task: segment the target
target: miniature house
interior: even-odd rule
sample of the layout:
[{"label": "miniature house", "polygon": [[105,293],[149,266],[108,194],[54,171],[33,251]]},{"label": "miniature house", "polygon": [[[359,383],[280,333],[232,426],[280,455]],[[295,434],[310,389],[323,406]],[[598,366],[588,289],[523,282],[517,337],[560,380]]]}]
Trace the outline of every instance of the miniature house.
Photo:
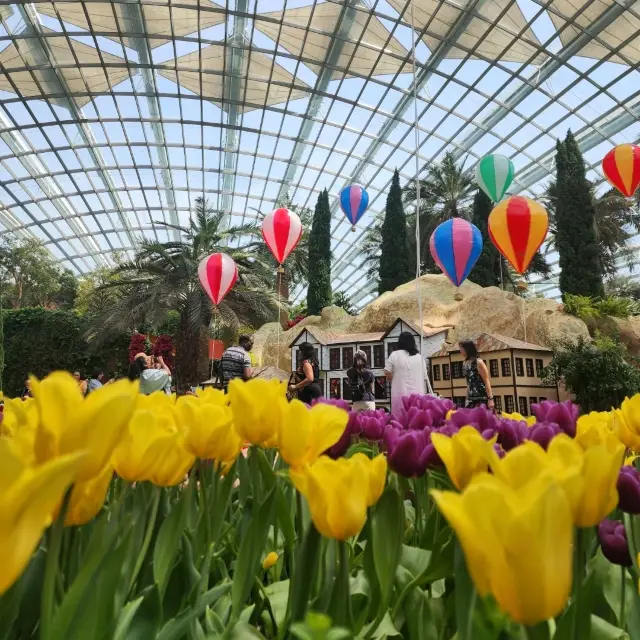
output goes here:
[{"label": "miniature house", "polygon": [[[313,326],[304,327],[290,345],[292,366],[298,369],[301,363],[299,345],[305,342],[313,344],[316,351],[315,355],[319,364],[321,384],[323,388],[323,396],[351,401],[351,389],[348,382],[346,372],[352,365],[355,352],[360,349],[366,353],[370,368],[375,376],[374,390],[376,399],[376,406],[390,408],[390,386],[384,374],[384,368],[387,357],[394,349],[401,332],[408,331],[416,337],[416,344],[419,344],[420,331],[414,324],[402,318],[398,318],[386,332],[345,334],[331,333],[317,329]],[[446,338],[448,327],[423,329],[422,354],[426,361],[429,371],[429,357],[440,350]]]},{"label": "miniature house", "polygon": [[[559,390],[557,386],[543,383],[542,372],[550,363],[553,356],[552,351],[544,347],[496,334],[482,333],[468,338],[475,343],[480,356],[488,367],[496,411],[510,413],[517,412],[524,416],[531,415],[531,405],[546,400],[559,401]],[[447,346],[431,357],[431,376],[434,392],[453,401],[459,406],[464,406],[467,392],[466,381],[463,372],[463,358],[456,344]]]}]

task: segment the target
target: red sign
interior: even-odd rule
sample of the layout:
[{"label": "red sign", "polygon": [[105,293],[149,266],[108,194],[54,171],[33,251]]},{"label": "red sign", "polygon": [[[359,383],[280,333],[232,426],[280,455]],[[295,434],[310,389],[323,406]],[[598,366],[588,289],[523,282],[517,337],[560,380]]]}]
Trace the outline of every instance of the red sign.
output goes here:
[{"label": "red sign", "polygon": [[215,340],[209,339],[208,352],[209,360],[217,360],[221,358],[224,352],[224,346],[222,340]]}]

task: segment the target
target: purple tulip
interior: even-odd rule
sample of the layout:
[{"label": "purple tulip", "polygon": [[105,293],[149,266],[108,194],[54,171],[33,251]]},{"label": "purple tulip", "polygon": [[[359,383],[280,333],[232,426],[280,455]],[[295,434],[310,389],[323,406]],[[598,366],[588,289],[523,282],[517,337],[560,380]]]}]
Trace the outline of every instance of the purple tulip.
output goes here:
[{"label": "purple tulip", "polygon": [[496,443],[493,447],[497,454],[499,458],[503,458],[506,454],[506,452],[502,447],[500,444]]},{"label": "purple tulip", "polygon": [[460,429],[464,426],[473,426],[481,433],[489,429],[497,431],[498,423],[498,419],[492,411],[482,406],[470,409],[460,409],[453,413],[449,421]]},{"label": "purple tulip", "polygon": [[529,438],[530,434],[529,428],[525,422],[503,418],[498,421],[498,439],[497,441],[505,451],[509,451],[522,443]]},{"label": "purple tulip", "polygon": [[622,466],[617,483],[617,488],[619,495],[619,508],[625,512],[633,515],[640,514],[640,473],[634,466]]},{"label": "purple tulip", "polygon": [[439,427],[443,425],[448,412],[456,407],[451,400],[428,395],[423,395],[413,394],[402,398],[403,407],[399,418],[404,422],[410,422],[412,418],[408,418],[408,415],[413,409],[412,416],[419,412],[425,412],[429,416],[426,420],[429,426]]},{"label": "purple tulip", "polygon": [[425,473],[428,464],[435,463],[439,458],[430,442],[429,433],[425,431],[409,430],[401,430],[388,426],[384,434],[384,442],[386,446],[388,463],[392,470],[405,477],[414,477],[421,476]]},{"label": "purple tulip", "polygon": [[351,412],[350,404],[346,401],[341,399],[326,398],[322,397],[317,399],[312,402],[312,406],[319,403],[331,405],[345,410],[346,411]]},{"label": "purple tulip", "polygon": [[530,440],[537,443],[546,450],[548,447],[552,439],[562,431],[557,424],[551,423],[535,423],[529,430],[528,436]]},{"label": "purple tulip", "polygon": [[365,439],[372,441],[378,441],[382,439],[388,419],[388,415],[382,410],[376,411],[364,411],[356,414],[355,423],[357,425],[358,431]]},{"label": "purple tulip", "polygon": [[627,567],[632,565],[625,528],[622,522],[613,520],[605,519],[598,525],[597,532],[604,556],[612,563],[622,566]]},{"label": "purple tulip", "polygon": [[576,434],[576,425],[579,414],[579,407],[569,400],[559,403],[546,400],[540,403],[532,405],[532,409],[538,422],[549,422],[557,424],[562,431],[573,438]]}]

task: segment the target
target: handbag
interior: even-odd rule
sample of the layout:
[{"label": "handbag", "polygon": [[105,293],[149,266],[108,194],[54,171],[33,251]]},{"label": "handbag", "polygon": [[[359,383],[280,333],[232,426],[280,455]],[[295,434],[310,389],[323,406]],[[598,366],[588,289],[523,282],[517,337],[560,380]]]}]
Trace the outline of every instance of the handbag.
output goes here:
[{"label": "handbag", "polygon": [[287,400],[290,401],[293,399],[298,397],[299,392],[298,390],[292,391],[288,388],[292,385],[297,385],[303,378],[297,371],[293,371],[290,376],[287,387]]}]

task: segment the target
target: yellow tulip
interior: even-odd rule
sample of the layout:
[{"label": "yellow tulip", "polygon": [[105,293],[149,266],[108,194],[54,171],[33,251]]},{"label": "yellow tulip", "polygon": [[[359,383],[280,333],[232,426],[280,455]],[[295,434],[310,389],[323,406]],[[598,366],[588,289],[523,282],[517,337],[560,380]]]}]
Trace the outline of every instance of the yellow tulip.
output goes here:
[{"label": "yellow tulip", "polygon": [[614,420],[613,412],[593,412],[582,416],[577,420],[576,435],[575,440],[585,449],[600,443],[614,435],[615,437]]},{"label": "yellow tulip", "polygon": [[278,554],[275,552],[270,552],[263,561],[262,565],[263,569],[268,570],[276,564],[278,560]]},{"label": "yellow tulip", "polygon": [[[295,486],[307,500],[314,525],[323,536],[339,540],[344,540],[358,534],[366,521],[367,508],[373,496],[372,487],[378,485],[383,466],[379,461],[365,461],[358,458],[332,460],[322,455],[315,463],[301,468],[291,468],[290,475]],[[363,481],[363,474],[369,474],[369,482]],[[386,461],[383,468],[386,475]]]},{"label": "yellow tulip", "polygon": [[105,501],[106,495],[112,479],[114,471],[112,466],[109,463],[100,474],[90,480],[82,482],[76,482],[73,487],[65,519],[65,526],[80,525],[85,524],[98,515]]},{"label": "yellow tulip", "polygon": [[565,606],[571,590],[573,529],[571,512],[566,495],[550,473],[543,472],[516,492],[493,475],[483,474],[476,477],[463,493],[431,491],[436,503],[454,530],[462,547],[472,579],[481,595],[492,594],[502,610],[509,614],[516,622],[527,625],[534,625],[559,614]]},{"label": "yellow tulip", "polygon": [[364,453],[356,453],[351,459],[362,465],[362,478],[368,480],[367,506],[373,506],[380,498],[385,486],[387,474],[387,461],[385,455],[379,455],[370,460]]},{"label": "yellow tulip", "polygon": [[290,466],[301,466],[312,463],[324,452],[340,439],[347,425],[348,415],[346,411],[337,407],[325,404],[318,404],[311,408],[298,400],[294,400],[284,408],[283,417],[278,430],[278,448],[281,456]]},{"label": "yellow tulip", "polygon": [[15,449],[20,458],[27,464],[34,465],[36,461],[35,456],[35,442],[38,423],[38,414],[37,407],[31,398],[25,401],[18,399],[5,399],[3,418],[0,422],[0,436],[8,440]]},{"label": "yellow tulip", "polygon": [[77,478],[82,481],[88,480],[99,474],[108,462],[117,443],[121,440],[139,397],[138,384],[124,379],[94,391],[85,398],[81,394],[77,383],[68,372],[54,372],[42,381],[32,379],[34,401],[38,409],[39,419],[35,439],[35,454],[37,463],[41,464],[58,456],[79,451],[87,451]]},{"label": "yellow tulip", "polygon": [[44,530],[51,522],[51,515],[60,503],[68,486],[73,482],[83,461],[84,453],[78,453],[58,457],[37,467],[28,466],[17,456],[15,451],[4,438],[0,438],[0,527],[0,594],[4,593],[20,576],[27,565],[41,538]]},{"label": "yellow tulip", "polygon": [[631,432],[637,436],[640,436],[640,394],[636,394],[631,398],[625,398],[620,408],[614,411],[616,415],[622,417],[628,428]]},{"label": "yellow tulip", "polygon": [[283,414],[287,406],[286,397],[286,384],[274,379],[268,380],[257,378],[246,382],[236,379],[232,380],[229,385],[228,392],[236,429],[243,440],[256,445],[271,446],[275,445]]},{"label": "yellow tulip", "polygon": [[493,448],[494,440],[490,441],[485,440],[477,430],[467,425],[451,437],[441,434],[433,433],[431,439],[436,451],[445,465],[450,478],[457,489],[462,490],[468,485],[474,475],[486,471],[489,465],[497,456]]},{"label": "yellow tulip", "polygon": [[536,418],[535,415],[530,416],[526,417],[516,412],[511,413],[507,413],[503,412],[501,417],[517,421],[522,421],[526,422],[529,427],[533,426],[536,422]]},{"label": "yellow tulip", "polygon": [[640,434],[631,427],[630,423],[635,424],[635,419],[632,421],[631,411],[627,411],[627,416],[621,409],[617,409],[612,412],[614,430],[619,440],[630,450],[636,452],[640,452]]},{"label": "yellow tulip", "polygon": [[[185,449],[183,433],[178,430],[174,410],[161,412],[153,410],[155,402],[147,402],[145,408],[137,409],[130,421],[127,433],[115,450],[111,461],[119,476],[130,482],[140,482],[149,480],[161,486],[172,486],[179,483],[194,463],[195,457]],[[160,396],[165,394],[151,394]]]},{"label": "yellow tulip", "polygon": [[233,424],[233,417],[229,407],[212,402],[207,402],[193,396],[185,396],[178,399],[176,406],[177,418],[185,430],[185,447],[191,454],[202,459],[212,459],[220,463],[232,462],[237,457],[242,447],[243,443]]},{"label": "yellow tulip", "polygon": [[200,388],[196,389],[196,396],[204,402],[211,403],[220,406],[225,406],[229,405],[229,396],[222,391],[211,387],[203,389]]}]

